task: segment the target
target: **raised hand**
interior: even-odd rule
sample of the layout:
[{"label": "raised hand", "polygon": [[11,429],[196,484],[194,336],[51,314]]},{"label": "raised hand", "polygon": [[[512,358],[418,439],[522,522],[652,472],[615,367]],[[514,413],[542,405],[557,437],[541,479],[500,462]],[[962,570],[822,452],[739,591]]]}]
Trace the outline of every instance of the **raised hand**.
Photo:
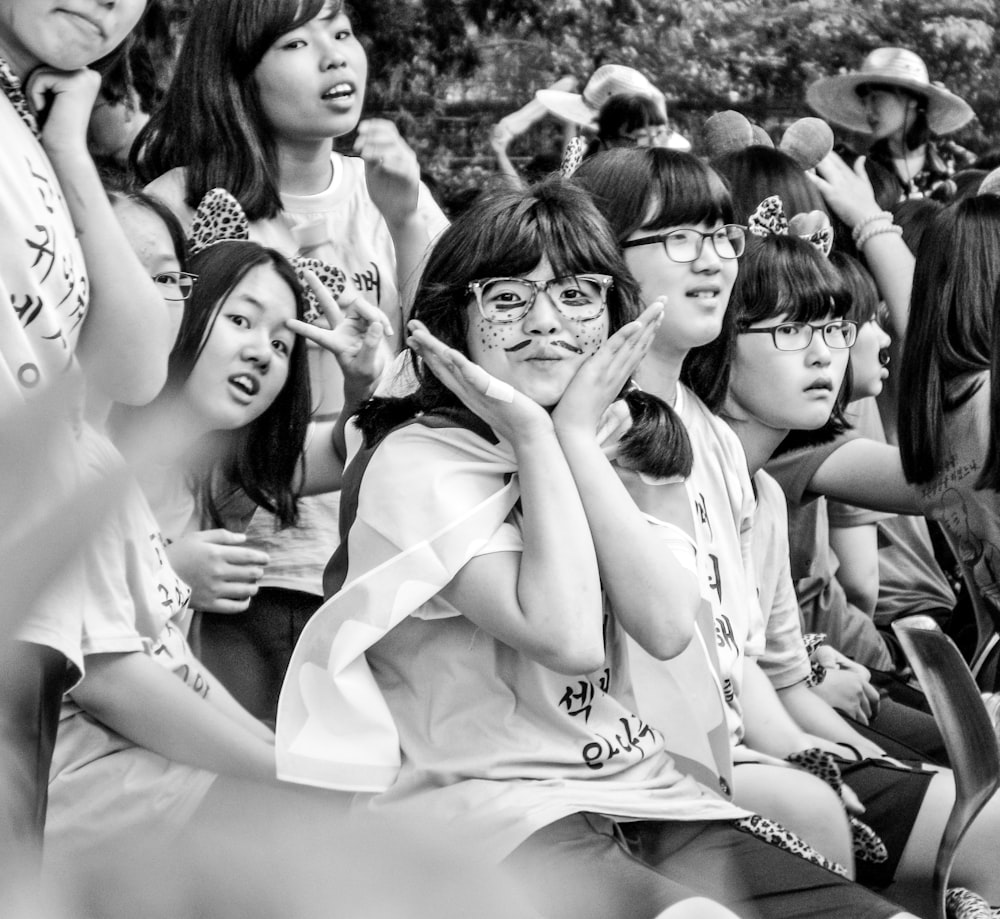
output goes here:
[{"label": "raised hand", "polygon": [[370,396],[375,390],[385,369],[391,360],[391,353],[387,340],[392,331],[388,317],[377,307],[367,302],[350,286],[336,299],[315,274],[307,269],[302,272],[316,296],[329,328],[296,320],[287,320],[288,328],[334,355],[344,375],[345,403],[357,404]]},{"label": "raised hand", "polygon": [[220,613],[238,613],[247,610],[251,599],[258,591],[258,583],[269,560],[266,553],[245,545],[246,535],[223,529],[215,529],[191,533],[167,545],[167,555],[174,570],[192,588],[191,607],[200,611]]},{"label": "raised hand", "polygon": [[72,71],[61,71],[41,66],[32,73],[25,88],[29,103],[38,116],[41,127],[41,143],[50,156],[68,153],[87,153],[86,136],[91,113],[101,85],[100,75],[95,71],[85,68]]},{"label": "raised hand", "polygon": [[508,384],[498,379],[454,349],[447,346],[429,332],[420,320],[412,320],[407,324],[410,334],[406,342],[418,355],[432,373],[472,411],[481,418],[498,434],[516,446],[534,434],[552,430],[552,421],[543,407]]},{"label": "raised hand", "polygon": [[649,347],[662,320],[665,298],[656,298],[637,319],[626,324],[607,340],[600,349],[582,364],[552,413],[553,422],[557,432],[584,429],[589,436],[596,436],[609,405],[615,400],[638,366]]},{"label": "raised hand", "polygon": [[858,157],[852,169],[837,153],[831,152],[817,165],[815,174],[807,172],[808,176],[819,189],[827,205],[844,223],[853,228],[863,220],[881,212],[882,208],[877,203],[871,182],[865,170],[865,156]]},{"label": "raised hand", "polygon": [[353,149],[366,163],[366,181],[369,195],[390,226],[403,223],[416,212],[420,177],[420,170],[416,155],[402,137],[393,122],[383,119],[368,119],[360,123]]}]

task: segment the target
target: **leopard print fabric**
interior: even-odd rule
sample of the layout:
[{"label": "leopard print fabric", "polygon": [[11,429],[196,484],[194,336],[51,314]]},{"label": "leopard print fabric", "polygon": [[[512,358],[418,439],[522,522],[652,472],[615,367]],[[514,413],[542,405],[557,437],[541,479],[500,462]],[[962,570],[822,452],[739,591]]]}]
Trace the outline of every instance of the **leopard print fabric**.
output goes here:
[{"label": "leopard print fabric", "polygon": [[565,149],[561,165],[560,171],[563,176],[567,178],[573,175],[582,162],[587,143],[585,139],[581,137],[575,137],[570,140]]},{"label": "leopard print fabric", "polygon": [[949,889],[946,895],[946,919],[997,919],[1000,915],[1000,908],[993,908],[979,895],[965,888],[958,887]]},{"label": "leopard print fabric", "polygon": [[[214,188],[203,197],[196,210],[192,223],[189,241],[190,253],[194,255],[215,244],[224,241],[249,239],[249,222],[241,205],[225,188]],[[348,278],[342,269],[315,258],[296,256],[289,260],[295,269],[306,303],[302,320],[313,323],[324,318],[323,310],[318,298],[306,278],[305,270],[314,273],[335,298],[345,291]]]},{"label": "leopard print fabric", "polygon": [[[844,784],[839,768],[833,755],[819,748],[812,748],[789,755],[786,760],[823,780],[839,795]],[[880,864],[888,860],[888,852],[883,842],[873,829],[855,817],[848,817],[852,833],[853,852],[856,860],[876,864]]]},{"label": "leopard print fabric", "polygon": [[780,849],[791,853],[843,877],[848,877],[847,868],[826,858],[796,834],[775,821],[757,814],[733,822],[736,828]]},{"label": "leopard print fabric", "polygon": [[26,97],[21,81],[14,73],[9,63],[0,57],[0,88],[19,116],[37,138],[40,134],[39,125]]},{"label": "leopard print fabric", "polygon": [[222,241],[249,239],[249,222],[241,205],[225,188],[212,188],[202,199],[197,208],[192,222],[189,240],[190,255],[195,255],[212,245]]}]

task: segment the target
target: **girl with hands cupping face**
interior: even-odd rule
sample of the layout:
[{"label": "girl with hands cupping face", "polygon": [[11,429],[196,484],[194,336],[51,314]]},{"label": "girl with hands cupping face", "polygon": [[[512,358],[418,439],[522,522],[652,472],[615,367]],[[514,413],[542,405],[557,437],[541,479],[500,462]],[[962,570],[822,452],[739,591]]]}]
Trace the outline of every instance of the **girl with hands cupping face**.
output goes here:
[{"label": "girl with hands cupping face", "polygon": [[[326,571],[327,601],[301,635],[282,691],[277,728],[278,775],[289,781],[372,792],[371,807],[400,810],[430,802],[459,840],[472,831],[482,855],[506,862],[543,916],[730,917],[767,892],[738,890],[726,881],[773,857],[797,871],[799,860],[737,830],[730,821],[741,816],[724,798],[680,771],[667,751],[668,738],[635,707],[625,641],[627,632],[659,658],[678,655],[692,637],[699,596],[690,536],[668,519],[653,520],[636,505],[615,469],[619,461],[643,477],[677,482],[690,469],[690,454],[660,436],[675,423],[669,405],[638,391],[626,396],[631,425],[608,424],[606,415],[658,331],[662,302],[642,308],[638,290],[604,221],[581,189],[555,177],[531,189],[497,191],[485,197],[443,234],[428,259],[408,332],[418,386],[406,397],[372,399],[357,416],[366,444],[345,473],[343,541]],[[804,872],[839,882],[821,868],[802,862]],[[612,450],[598,440],[610,429],[620,437]],[[713,861],[717,845],[726,851],[725,865]]]}]

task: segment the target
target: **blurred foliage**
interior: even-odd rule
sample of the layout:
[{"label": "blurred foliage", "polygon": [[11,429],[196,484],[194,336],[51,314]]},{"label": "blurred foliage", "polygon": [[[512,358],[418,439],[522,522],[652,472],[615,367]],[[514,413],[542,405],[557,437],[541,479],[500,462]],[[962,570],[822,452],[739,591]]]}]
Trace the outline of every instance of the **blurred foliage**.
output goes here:
[{"label": "blurred foliage", "polygon": [[[926,61],[931,77],[968,100],[980,118],[955,139],[978,152],[1000,143],[1000,4],[995,0],[503,0],[358,0],[348,8],[370,56],[366,112],[394,118],[418,152],[427,170],[442,182],[451,184],[455,173],[469,170],[470,182],[494,165],[487,138],[491,125],[563,75],[575,75],[581,86],[598,65],[617,62],[638,68],[666,93],[676,127],[693,139],[709,113],[733,107],[772,129],[808,112],[804,104],[805,87],[819,77],[855,68],[867,52],[879,46],[900,45],[916,51]],[[510,153],[522,160],[559,146],[558,128],[542,124],[517,140]],[[182,8],[198,0],[159,0]]]}]

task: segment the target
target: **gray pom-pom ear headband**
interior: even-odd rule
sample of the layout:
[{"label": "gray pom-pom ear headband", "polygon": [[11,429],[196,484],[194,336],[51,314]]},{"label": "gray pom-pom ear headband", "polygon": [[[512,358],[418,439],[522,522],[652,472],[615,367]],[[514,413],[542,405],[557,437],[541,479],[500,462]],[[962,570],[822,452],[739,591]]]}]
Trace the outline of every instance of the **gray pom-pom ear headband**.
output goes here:
[{"label": "gray pom-pom ear headband", "polygon": [[[774,148],[774,142],[763,129],[753,124],[741,113],[728,109],[711,116],[704,124],[702,135],[705,154],[709,159],[757,145]],[[834,138],[832,130],[826,122],[817,117],[807,117],[798,120],[786,129],[777,148],[788,155],[804,170],[812,169],[833,150]]]}]

